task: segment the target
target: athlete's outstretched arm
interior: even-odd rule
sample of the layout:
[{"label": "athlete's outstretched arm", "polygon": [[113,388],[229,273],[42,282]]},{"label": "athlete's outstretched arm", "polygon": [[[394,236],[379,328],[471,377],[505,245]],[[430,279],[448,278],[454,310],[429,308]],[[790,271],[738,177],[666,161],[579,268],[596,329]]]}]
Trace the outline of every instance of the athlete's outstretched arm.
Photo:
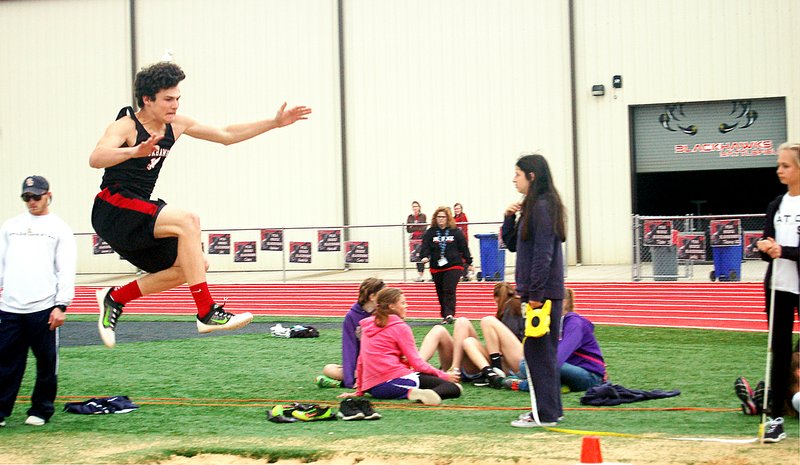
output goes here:
[{"label": "athlete's outstretched arm", "polygon": [[205,125],[184,116],[177,117],[176,123],[186,125],[182,132],[192,137],[228,145],[240,142],[254,137],[273,129],[283,127],[294,123],[299,120],[306,120],[312,110],[304,106],[296,106],[286,111],[287,104],[283,103],[273,119],[231,125],[221,128]]},{"label": "athlete's outstretched arm", "polygon": [[133,147],[121,147],[127,141],[127,134],[131,131],[135,131],[132,120],[128,119],[120,119],[109,125],[104,134],[100,139],[90,156],[89,165],[93,168],[103,169],[120,163],[131,158],[145,157],[150,155],[163,137],[162,135],[153,135],[145,141]]}]

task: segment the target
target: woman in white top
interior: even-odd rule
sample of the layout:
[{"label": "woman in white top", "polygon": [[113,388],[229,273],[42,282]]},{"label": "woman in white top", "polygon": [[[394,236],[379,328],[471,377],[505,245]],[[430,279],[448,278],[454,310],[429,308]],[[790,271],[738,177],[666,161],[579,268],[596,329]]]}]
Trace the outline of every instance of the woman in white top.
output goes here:
[{"label": "woman in white top", "polygon": [[774,304],[772,314],[772,345],[773,357],[770,374],[772,400],[769,422],[765,425],[764,442],[777,442],[785,438],[783,427],[783,418],[788,390],[790,369],[792,333],[795,309],[800,301],[800,200],[800,143],[785,143],[778,148],[777,174],[781,183],[787,186],[787,193],[776,198],[768,205],[763,238],[757,242],[757,246],[764,260],[769,262],[765,280],[766,305],[768,317],[770,317],[770,301],[774,295]]}]

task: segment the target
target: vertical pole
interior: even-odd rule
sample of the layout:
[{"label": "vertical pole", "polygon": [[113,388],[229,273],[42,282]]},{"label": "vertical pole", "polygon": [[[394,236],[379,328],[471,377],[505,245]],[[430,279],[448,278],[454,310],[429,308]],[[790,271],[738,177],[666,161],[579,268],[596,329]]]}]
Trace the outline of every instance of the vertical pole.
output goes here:
[{"label": "vertical pole", "polygon": [[640,217],[637,213],[633,218],[633,245],[634,243],[632,262],[632,277],[633,281],[641,281],[641,266],[640,262],[641,258],[639,236],[638,232],[639,228]]},{"label": "vertical pole", "polygon": [[404,225],[400,225],[401,239],[401,248],[402,260],[401,264],[403,271],[403,282],[407,282],[406,267],[406,251],[405,234],[405,230]]},{"label": "vertical pole", "polygon": [[129,18],[130,40],[130,50],[131,58],[130,56],[131,72],[131,100],[134,111],[137,109],[137,104],[135,96],[135,92],[133,85],[138,66],[137,59],[137,54],[136,23],[136,0],[129,0]]},{"label": "vertical pole", "polygon": [[285,229],[282,228],[281,231],[282,244],[281,248],[282,254],[282,282],[285,283],[286,281],[287,262],[286,255]]}]

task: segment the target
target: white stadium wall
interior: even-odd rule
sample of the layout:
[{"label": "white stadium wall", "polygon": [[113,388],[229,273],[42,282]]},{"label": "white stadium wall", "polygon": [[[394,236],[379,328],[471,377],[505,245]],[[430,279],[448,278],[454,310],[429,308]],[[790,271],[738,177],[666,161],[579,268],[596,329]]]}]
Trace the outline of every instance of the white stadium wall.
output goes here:
[{"label": "white stadium wall", "polygon": [[[227,147],[182,137],[167,161],[154,195],[200,215],[203,229],[248,229],[342,225],[346,214],[351,225],[400,224],[410,212],[410,202],[417,199],[429,215],[436,206],[462,202],[471,221],[500,221],[503,207],[519,198],[511,183],[514,161],[523,152],[538,151],[548,157],[570,217],[569,262],[576,261],[575,224],[581,225],[581,261],[586,264],[628,263],[631,256],[631,164],[629,106],[650,103],[786,96],[788,138],[800,140],[800,44],[791,33],[800,21],[800,4],[794,0],[757,0],[640,2],[631,0],[573,0],[578,166],[573,166],[569,2],[561,0],[487,2],[480,0],[342,1],[343,65],[340,70],[338,1],[330,0],[266,1],[89,0],[0,1],[0,219],[22,212],[18,198],[21,180],[31,172],[46,175],[54,187],[54,210],[80,234],[80,273],[130,271],[130,265],[112,257],[91,255],[90,209],[102,172],[88,167],[88,154],[119,108],[131,103],[131,67],[157,62],[168,48],[188,75],[182,86],[181,112],[209,124],[223,125],[273,116],[282,101],[313,107],[311,119],[245,142]],[[352,231],[351,239],[370,240],[370,267],[401,266],[402,233],[385,229]],[[281,266],[276,255],[256,264],[232,264],[229,256],[209,257],[215,270]],[[339,259],[316,255],[314,267],[337,267]],[[258,240],[250,231],[234,231],[232,241]],[[131,57],[131,4],[134,12],[136,57]],[[297,232],[297,240],[316,241],[315,231]],[[605,96],[591,96],[593,84],[605,84]],[[612,89],[611,76],[623,75],[622,89]],[[474,225],[470,233],[491,232],[495,227]],[[347,206],[342,180],[347,173]],[[473,254],[478,255],[477,239],[472,238]]]}]

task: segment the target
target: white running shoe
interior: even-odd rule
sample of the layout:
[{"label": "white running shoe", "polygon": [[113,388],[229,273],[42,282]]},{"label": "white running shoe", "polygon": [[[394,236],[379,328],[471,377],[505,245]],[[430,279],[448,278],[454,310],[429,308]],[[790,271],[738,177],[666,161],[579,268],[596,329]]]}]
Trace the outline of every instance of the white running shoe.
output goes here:
[{"label": "white running shoe", "polygon": [[197,320],[197,328],[199,333],[207,333],[220,330],[233,330],[241,328],[252,322],[253,316],[251,313],[234,314],[223,310],[223,305],[213,304],[212,308],[208,315],[201,320],[199,317]]},{"label": "white running shoe", "polygon": [[41,426],[45,425],[46,421],[42,418],[36,416],[30,415],[32,416],[28,416],[24,423],[27,425],[34,426]]}]

